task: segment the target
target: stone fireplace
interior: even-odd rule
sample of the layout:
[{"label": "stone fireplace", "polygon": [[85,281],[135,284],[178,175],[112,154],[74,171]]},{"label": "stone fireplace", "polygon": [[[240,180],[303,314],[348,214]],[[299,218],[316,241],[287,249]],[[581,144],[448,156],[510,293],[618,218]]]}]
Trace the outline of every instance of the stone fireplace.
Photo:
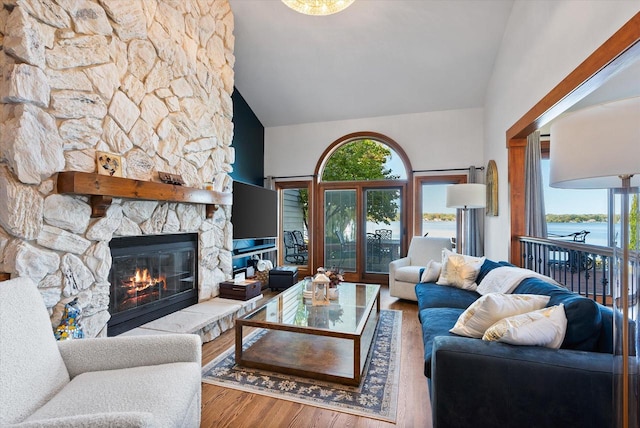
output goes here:
[{"label": "stone fireplace", "polygon": [[197,287],[197,234],[168,234],[113,238],[110,244],[112,265],[109,277],[110,291],[108,335],[114,336],[173,312],[197,303],[198,292]]},{"label": "stone fireplace", "polygon": [[158,171],[181,175],[187,187],[202,188],[204,183],[213,183],[214,191],[230,191],[230,173],[234,161],[231,93],[233,89],[233,17],[227,0],[20,0],[5,0],[0,11],[0,204],[0,272],[31,277],[37,284],[51,315],[52,326],[58,325],[64,304],[76,298],[82,310],[80,321],[87,337],[105,336],[110,318],[112,252],[110,244],[115,238],[194,233],[197,241],[195,286],[198,302],[218,296],[218,284],[232,275],[230,206],[221,206],[207,217],[205,205],[129,198],[114,198],[103,217],[92,217],[91,197],[80,194],[59,194],[56,185],[59,171],[96,172],[96,150],[121,155],[124,177],[142,181],[158,181]]}]

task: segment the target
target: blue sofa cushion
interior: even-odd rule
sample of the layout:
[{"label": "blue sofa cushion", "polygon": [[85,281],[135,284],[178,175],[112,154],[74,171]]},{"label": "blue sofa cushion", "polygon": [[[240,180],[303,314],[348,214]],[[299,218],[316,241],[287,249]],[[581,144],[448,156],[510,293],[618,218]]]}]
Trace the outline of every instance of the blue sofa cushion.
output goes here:
[{"label": "blue sofa cushion", "polygon": [[[418,283],[415,287],[419,310],[430,308],[447,307],[452,308],[465,309],[481,296],[477,292],[448,286],[440,285],[433,283]],[[450,328],[456,323],[453,323]]]},{"label": "blue sofa cushion", "polygon": [[434,339],[439,336],[456,336],[449,332],[464,309],[452,308],[427,308],[419,311],[419,318],[422,325],[425,364],[424,367],[424,373],[429,379],[431,376],[431,359]]},{"label": "blue sofa cushion", "polygon": [[601,314],[602,318],[602,322],[601,331],[598,339],[598,343],[596,349],[597,352],[608,353],[612,354],[614,349],[613,344],[614,339],[613,330],[613,309],[606,307],[600,307]]},{"label": "blue sofa cushion", "polygon": [[596,351],[599,346],[598,342],[602,325],[602,318],[598,304],[594,301],[562,288],[544,281],[538,278],[526,278],[514,289],[513,294],[534,294],[551,296],[547,307],[564,304],[567,321],[567,329],[563,343],[561,347],[565,349],[571,349],[587,351]]},{"label": "blue sofa cushion", "polygon": [[[602,318],[602,325],[600,334],[598,339],[597,352],[606,353],[613,353],[614,349],[613,345],[614,341],[613,327],[614,321],[614,313],[612,308],[599,305]],[[636,333],[636,325],[634,319],[629,319],[629,349],[630,355],[636,355],[636,342],[637,338],[640,338]],[[618,328],[621,328],[622,324],[622,314],[619,310],[615,317]]]}]

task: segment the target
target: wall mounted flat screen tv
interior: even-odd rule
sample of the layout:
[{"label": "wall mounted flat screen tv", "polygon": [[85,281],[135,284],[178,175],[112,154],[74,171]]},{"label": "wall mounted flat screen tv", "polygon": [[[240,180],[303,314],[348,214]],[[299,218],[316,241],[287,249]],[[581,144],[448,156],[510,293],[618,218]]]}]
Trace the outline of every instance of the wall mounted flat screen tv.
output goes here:
[{"label": "wall mounted flat screen tv", "polygon": [[232,214],[231,221],[233,225],[233,240],[250,239],[256,239],[273,238],[277,236],[278,229],[277,214],[277,192],[272,190],[257,186],[234,181],[233,184],[233,195]]}]

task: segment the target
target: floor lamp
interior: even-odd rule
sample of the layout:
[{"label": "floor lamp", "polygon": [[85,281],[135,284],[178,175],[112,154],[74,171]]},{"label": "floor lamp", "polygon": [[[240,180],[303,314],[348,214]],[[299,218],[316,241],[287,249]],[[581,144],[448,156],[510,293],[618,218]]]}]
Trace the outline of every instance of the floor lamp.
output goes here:
[{"label": "floor lamp", "polygon": [[469,224],[468,213],[468,209],[484,208],[486,205],[486,187],[484,184],[470,183],[465,183],[447,186],[446,191],[446,207],[451,208],[462,209],[462,217],[461,221],[462,229],[458,234],[460,242],[457,243],[458,252],[464,254],[470,254],[469,241],[470,243],[469,235],[471,228]]},{"label": "floor lamp", "polygon": [[626,428],[640,426],[638,386],[638,326],[638,268],[638,251],[629,251],[630,231],[629,194],[637,193],[640,185],[640,97],[597,105],[567,114],[553,122],[551,127],[550,170],[550,183],[552,187],[582,189],[606,188],[620,194],[621,240],[615,244],[612,264],[614,268],[613,300],[614,318],[614,426]]}]

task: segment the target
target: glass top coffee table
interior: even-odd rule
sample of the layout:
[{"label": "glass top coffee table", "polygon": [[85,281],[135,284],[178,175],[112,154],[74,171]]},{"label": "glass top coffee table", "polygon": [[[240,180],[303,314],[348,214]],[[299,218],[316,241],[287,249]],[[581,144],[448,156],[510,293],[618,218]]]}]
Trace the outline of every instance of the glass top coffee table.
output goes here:
[{"label": "glass top coffee table", "polygon": [[[339,287],[339,298],[326,306],[313,306],[310,300],[303,297],[304,283],[300,282],[236,321],[236,342],[235,355],[236,363],[241,366],[256,368],[351,385],[359,385],[369,349],[372,342],[380,311],[380,285],[341,283]],[[243,330],[252,327],[259,328],[256,337],[243,339]]]}]

